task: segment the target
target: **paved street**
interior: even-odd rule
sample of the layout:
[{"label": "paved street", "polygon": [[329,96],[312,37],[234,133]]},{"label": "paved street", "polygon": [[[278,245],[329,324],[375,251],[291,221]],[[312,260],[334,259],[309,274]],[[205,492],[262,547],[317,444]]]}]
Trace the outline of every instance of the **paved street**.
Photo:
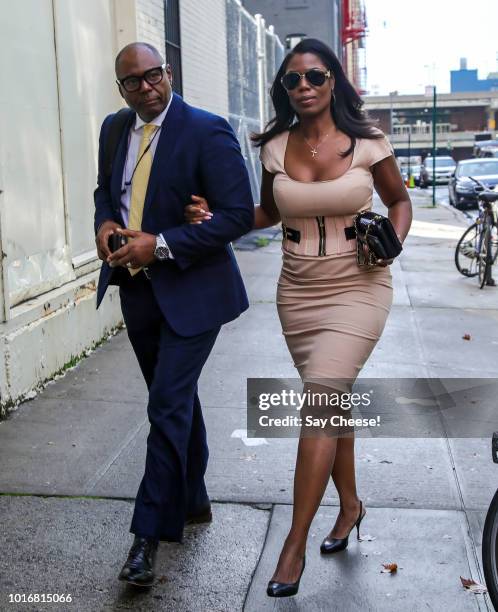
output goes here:
[{"label": "paved street", "polygon": [[[265,597],[265,590],[290,521],[296,440],[251,440],[246,437],[246,377],[296,377],[282,336],[275,307],[275,293],[281,258],[279,240],[271,240],[267,246],[237,253],[251,301],[250,311],[224,328],[202,376],[200,388],[210,443],[208,487],[213,503],[213,524],[187,528],[184,544],[161,544],[158,562],[158,582],[151,591],[135,591],[115,579],[132,540],[128,532],[133,500],[142,474],[148,425],[145,412],[146,390],[126,337],[123,331],[0,424],[1,473],[0,495],[0,610],[15,609],[8,603],[10,593],[71,593],[73,602],[59,605],[22,604],[22,610],[142,610],[260,612],[266,609],[316,611],[493,610],[486,596],[472,594],[461,587],[460,576],[484,582],[480,567],[482,528],[486,511],[498,481],[498,467],[491,462],[490,438],[401,438],[397,439],[359,438],[356,444],[358,492],[368,511],[361,530],[372,537],[359,543],[352,539],[346,551],[323,559],[318,545],[334,523],[339,499],[331,483],[312,527],[307,553],[307,564],[298,597],[279,601]],[[392,266],[395,288],[394,305],[383,336],[362,372],[362,377],[497,377],[498,288],[478,289],[476,280],[461,277],[452,263],[456,241],[469,221],[464,214],[444,205],[430,208],[430,193],[412,189],[415,221],[401,257]],[[379,572],[386,562],[396,562],[400,569],[393,575]]]}]

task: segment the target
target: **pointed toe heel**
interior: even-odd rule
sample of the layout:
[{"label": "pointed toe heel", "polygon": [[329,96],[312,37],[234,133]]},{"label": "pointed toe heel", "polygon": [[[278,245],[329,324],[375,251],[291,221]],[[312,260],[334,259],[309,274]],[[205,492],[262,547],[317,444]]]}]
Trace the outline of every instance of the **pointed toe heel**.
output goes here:
[{"label": "pointed toe heel", "polygon": [[303,563],[301,571],[299,577],[296,582],[290,583],[286,583],[274,581],[269,581],[267,588],[267,595],[270,597],[287,597],[296,595],[298,592],[301,578],[303,574],[305,567],[305,557],[303,557]]},{"label": "pointed toe heel", "polygon": [[362,514],[363,507],[360,499],[360,508],[358,518],[345,538],[334,538],[326,537],[323,541],[320,547],[321,554],[330,554],[341,551],[347,548],[348,544],[349,536],[353,528],[356,527],[357,531],[357,540],[360,541],[360,534],[359,530],[361,522],[365,516],[366,512]]}]

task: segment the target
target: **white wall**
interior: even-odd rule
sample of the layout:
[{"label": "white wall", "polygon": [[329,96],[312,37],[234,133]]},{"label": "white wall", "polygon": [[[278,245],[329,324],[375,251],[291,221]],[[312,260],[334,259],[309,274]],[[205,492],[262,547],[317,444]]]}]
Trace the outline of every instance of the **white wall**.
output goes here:
[{"label": "white wall", "polygon": [[151,44],[157,48],[164,57],[165,54],[165,40],[164,17],[164,4],[163,0],[136,0],[137,37],[138,40]]},{"label": "white wall", "polygon": [[228,117],[228,97],[225,0],[211,0],[207,1],[191,0],[180,0],[180,14],[183,90],[185,100],[189,103],[223,116]]},{"label": "white wall", "polygon": [[96,185],[98,137],[102,118],[122,105],[114,80],[113,64],[118,41],[114,0],[0,0],[0,71],[4,84],[0,90],[0,236],[3,251],[0,301],[0,414],[9,403],[23,396],[103,336],[122,319],[115,290],[111,290],[100,311],[95,311],[95,290],[100,263],[96,256],[93,229],[93,191]]},{"label": "white wall", "polygon": [[116,53],[112,4],[109,0],[86,0],[82,2],[75,0],[55,0],[54,7],[59,94],[61,135],[64,177],[64,189],[68,220],[70,250],[73,262],[84,263],[96,258],[93,230],[93,191],[95,187],[96,167],[96,153],[101,122],[104,117],[121,106],[121,98],[118,94],[112,61]]},{"label": "white wall", "polygon": [[69,280],[74,277],[66,238],[59,127],[58,89],[51,0],[24,0],[8,4],[3,0],[1,4],[0,35],[0,73],[4,82],[0,95],[0,155],[2,167],[2,229],[5,275],[6,284],[5,288],[7,308]]}]

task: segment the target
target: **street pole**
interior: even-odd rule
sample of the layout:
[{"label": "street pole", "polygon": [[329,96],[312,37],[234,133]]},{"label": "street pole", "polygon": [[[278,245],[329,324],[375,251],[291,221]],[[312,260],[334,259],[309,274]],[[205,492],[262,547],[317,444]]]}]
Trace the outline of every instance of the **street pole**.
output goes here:
[{"label": "street pole", "polygon": [[436,110],[437,101],[436,86],[434,83],[433,88],[433,101],[432,124],[432,159],[433,166],[432,177],[432,204],[434,208],[436,205],[436,173],[435,175],[436,163],[435,159],[436,157],[436,123],[437,119]]},{"label": "street pole", "polygon": [[410,185],[411,171],[411,125],[409,125],[408,140],[408,169],[407,173],[408,179],[408,185]]}]

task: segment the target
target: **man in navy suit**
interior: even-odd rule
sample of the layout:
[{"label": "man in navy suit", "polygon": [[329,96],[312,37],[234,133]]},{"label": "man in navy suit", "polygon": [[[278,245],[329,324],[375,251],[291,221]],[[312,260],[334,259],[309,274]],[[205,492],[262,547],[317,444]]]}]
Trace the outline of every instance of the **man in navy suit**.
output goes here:
[{"label": "man in navy suit", "polygon": [[[136,585],[149,586],[154,582],[154,564],[158,541],[181,541],[185,523],[211,520],[211,507],[204,480],[208,456],[206,433],[197,390],[198,379],[222,325],[238,317],[248,306],[248,300],[230,242],[249,231],[253,226],[254,210],[248,176],[238,143],[228,123],[222,118],[188,105],[171,90],[172,75],[158,51],[146,43],[134,43],[121,50],[116,59],[117,82],[121,94],[131,109],[117,146],[110,174],[107,169],[106,146],[116,116],[111,114],[104,120],[100,136],[98,186],[95,192],[95,229],[98,254],[103,261],[97,295],[97,308],[109,284],[118,284],[123,315],[129,337],[149,391],[147,411],[150,423],[144,476],[138,490],[130,531],[136,536],[119,578]],[[199,196],[206,199],[213,214],[208,221],[198,225],[184,223],[184,207],[192,202],[201,202]],[[127,237],[129,243],[111,253],[108,242],[111,235],[117,233]]]}]

